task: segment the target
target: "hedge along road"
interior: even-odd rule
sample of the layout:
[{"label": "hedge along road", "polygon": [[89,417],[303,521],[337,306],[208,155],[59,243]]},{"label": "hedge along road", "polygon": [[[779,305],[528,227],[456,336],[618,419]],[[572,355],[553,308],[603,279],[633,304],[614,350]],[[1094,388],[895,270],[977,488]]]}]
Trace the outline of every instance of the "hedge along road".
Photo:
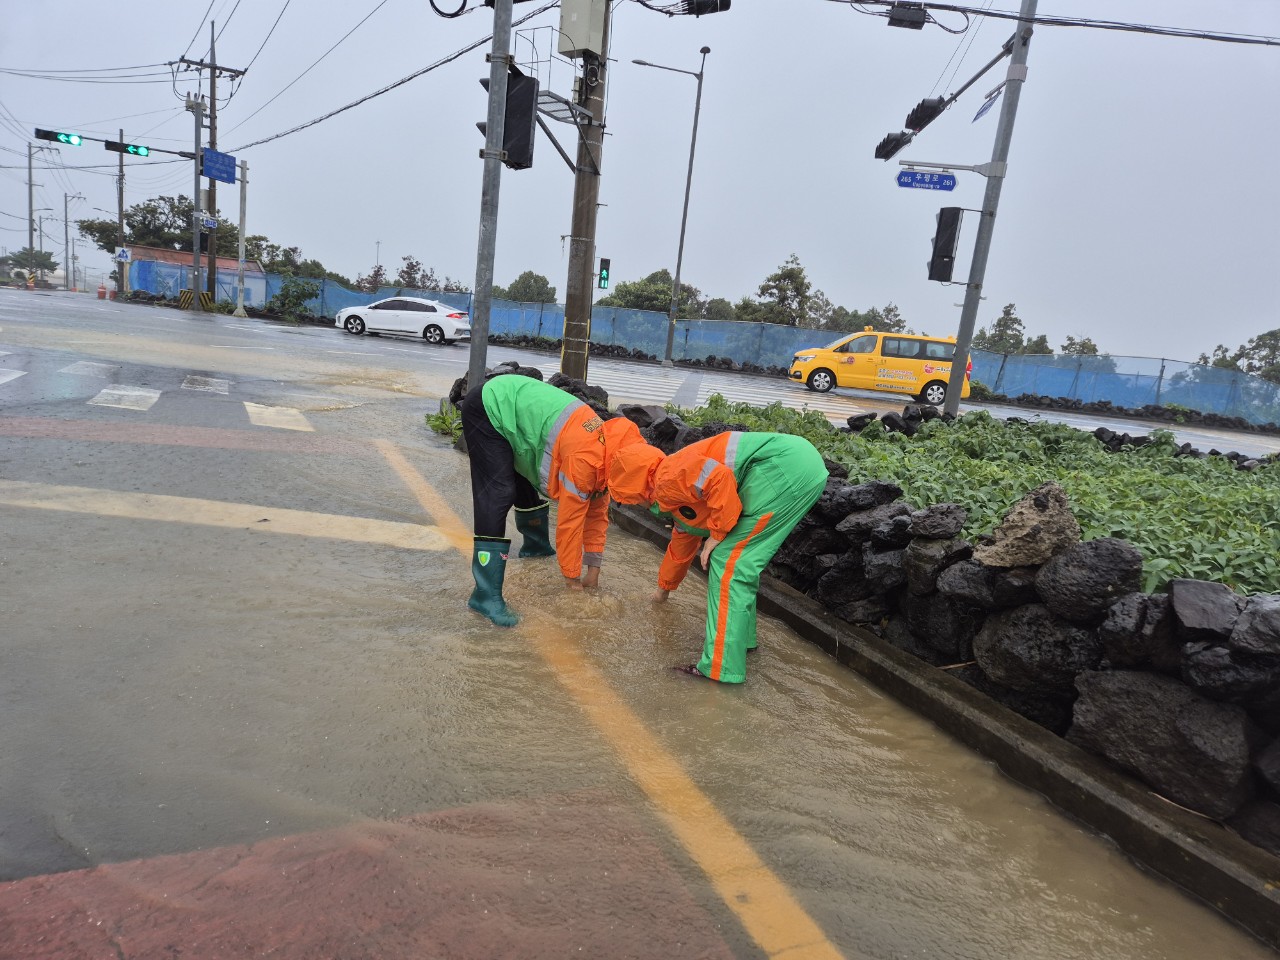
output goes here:
[{"label": "hedge along road", "polygon": [[[770,620],[746,687],[731,691],[670,673],[697,646],[706,595],[694,579],[663,609],[647,605],[658,553],[614,530],[598,594],[560,593],[554,564],[515,560],[509,599],[527,618],[516,630],[498,631],[466,611],[467,461],[421,426],[441,392],[411,367],[370,369],[368,357],[315,354],[218,319],[184,323],[181,314],[126,309],[99,328],[24,318],[0,322],[0,367],[23,373],[0,386],[0,520],[6,532],[0,576],[4,604],[0,824],[0,956],[149,956],[168,943],[194,955],[563,956],[1263,957],[1272,955],[1210,911],[1136,869],[1112,849]],[[91,402],[110,388],[158,392],[149,408]],[[285,427],[255,423],[251,407],[294,410]]]}]

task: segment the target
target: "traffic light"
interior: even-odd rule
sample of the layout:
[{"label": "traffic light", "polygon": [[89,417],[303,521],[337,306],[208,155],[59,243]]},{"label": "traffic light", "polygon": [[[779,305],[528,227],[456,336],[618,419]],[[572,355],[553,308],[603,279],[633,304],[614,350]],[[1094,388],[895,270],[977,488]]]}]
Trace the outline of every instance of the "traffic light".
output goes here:
[{"label": "traffic light", "polygon": [[683,13],[687,15],[692,13],[695,17],[713,13],[727,11],[731,5],[731,0],[684,0],[684,6]]},{"label": "traffic light", "polygon": [[[505,153],[504,164],[513,169],[525,169],[532,166],[537,116],[537,105],[539,85],[537,79],[522,72],[510,64],[504,118],[504,131],[502,149]],[[480,122],[475,125],[487,137],[487,122]],[[486,77],[479,81],[487,92],[490,83]]]},{"label": "traffic light", "polygon": [[937,219],[937,228],[933,239],[932,254],[929,264],[928,279],[932,281],[951,282],[963,209],[958,207],[945,207],[940,209]]},{"label": "traffic light", "polygon": [[105,149],[115,152],[128,154],[145,157],[149,156],[150,148],[143,145],[129,144],[116,141],[106,140],[104,143]]},{"label": "traffic light", "polygon": [[904,132],[898,133],[890,133],[878,144],[875,150],[875,159],[888,160],[909,144],[914,137],[913,133]]},{"label": "traffic light", "polygon": [[53,131],[36,128],[34,136],[38,139],[53,141],[69,145],[80,146],[83,144],[83,139],[80,134]]},{"label": "traffic light", "polygon": [[946,106],[946,98],[939,97],[935,98],[922,100],[908,115],[904,125],[908,130],[919,132],[942,113]]},{"label": "traffic light", "polygon": [[607,258],[601,258],[598,276],[598,289],[609,289],[609,280],[611,261]]}]

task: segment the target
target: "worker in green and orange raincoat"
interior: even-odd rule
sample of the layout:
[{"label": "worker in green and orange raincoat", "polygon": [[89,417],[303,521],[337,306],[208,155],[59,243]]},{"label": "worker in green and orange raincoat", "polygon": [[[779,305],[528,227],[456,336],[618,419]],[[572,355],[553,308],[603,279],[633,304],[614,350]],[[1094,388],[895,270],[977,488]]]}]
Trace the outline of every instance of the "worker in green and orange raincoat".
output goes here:
[{"label": "worker in green and orange raincoat", "polygon": [[722,682],[739,684],[746,679],[746,652],[756,647],[756,596],[762,572],[784,540],[822,494],[829,475],[822,458],[806,439],[777,433],[727,432],[687,446],[668,457],[646,444],[621,450],[610,465],[609,494],[620,503],[649,504],[673,520],[672,536],[660,567],[655,600],[662,601],[681,583],[701,547],[701,565],[708,570],[708,610],[704,648],[699,662],[678,669]]},{"label": "worker in green and orange raincoat", "polygon": [[[506,536],[506,517],[514,505],[517,527],[523,536],[519,557],[556,556],[568,587],[575,589],[597,586],[608,527],[607,464],[620,449],[632,444],[644,444],[636,425],[623,417],[603,421],[590,406],[555,386],[521,375],[501,375],[469,391],[462,404],[462,424],[470,459],[473,498],[474,536],[472,571],[476,586],[467,604],[499,626],[514,626],[519,618],[503,600],[502,590],[511,541]],[[549,505],[542,493],[558,502],[554,547],[549,537]]]}]

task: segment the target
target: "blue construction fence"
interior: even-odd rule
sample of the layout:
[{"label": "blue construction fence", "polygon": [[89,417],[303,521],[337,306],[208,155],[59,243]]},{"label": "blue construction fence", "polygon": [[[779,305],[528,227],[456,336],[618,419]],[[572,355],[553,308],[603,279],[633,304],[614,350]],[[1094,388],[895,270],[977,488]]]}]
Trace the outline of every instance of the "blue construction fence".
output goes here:
[{"label": "blue construction fence", "polygon": [[[1171,359],[1121,356],[1005,355],[973,350],[973,378],[997,393],[1013,397],[1026,393],[1137,408],[1147,405],[1176,405],[1202,412],[1239,417],[1255,424],[1280,423],[1280,385],[1241,372]],[[701,320],[677,320],[672,353],[675,360],[705,360],[711,356],[764,367],[789,367],[794,352],[824,345],[845,334],[772,324]],[[592,310],[591,341],[596,344],[625,347],[663,358],[669,323],[666,313],[597,306]],[[490,334],[560,339],[564,323],[564,306],[492,300]],[[396,295],[421,296],[470,312],[472,295],[383,286],[376,293],[356,292],[328,279],[316,281],[320,291],[306,306],[314,315],[332,317],[340,310]],[[137,260],[130,265],[130,288],[172,298],[189,285],[189,266]],[[285,277],[273,274],[246,275],[245,305],[261,308],[279,292]],[[222,272],[217,277],[217,299],[234,302],[238,291],[235,272]]]}]

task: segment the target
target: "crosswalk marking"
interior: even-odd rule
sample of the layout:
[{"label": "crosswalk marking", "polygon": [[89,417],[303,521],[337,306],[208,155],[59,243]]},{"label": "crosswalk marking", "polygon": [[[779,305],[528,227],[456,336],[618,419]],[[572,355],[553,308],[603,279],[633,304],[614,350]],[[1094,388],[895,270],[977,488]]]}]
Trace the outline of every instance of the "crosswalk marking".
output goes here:
[{"label": "crosswalk marking", "polygon": [[110,378],[120,367],[116,365],[86,361],[79,361],[63,368],[57,372],[74,375],[89,376],[105,379]]},{"label": "crosswalk marking", "polygon": [[243,403],[250,420],[254,425],[301,431],[314,431],[314,427],[310,424],[302,413],[292,408],[266,406],[247,402]]},{"label": "crosswalk marking", "polygon": [[229,393],[230,380],[194,375],[187,375],[181,386],[185,389],[214,393],[225,395]]},{"label": "crosswalk marking", "polygon": [[0,369],[0,384],[6,383],[25,375],[27,371],[14,370],[8,369]]},{"label": "crosswalk marking", "polygon": [[105,389],[88,401],[89,404],[142,411],[149,410],[161,396],[161,391],[138,387],[116,385]]}]

